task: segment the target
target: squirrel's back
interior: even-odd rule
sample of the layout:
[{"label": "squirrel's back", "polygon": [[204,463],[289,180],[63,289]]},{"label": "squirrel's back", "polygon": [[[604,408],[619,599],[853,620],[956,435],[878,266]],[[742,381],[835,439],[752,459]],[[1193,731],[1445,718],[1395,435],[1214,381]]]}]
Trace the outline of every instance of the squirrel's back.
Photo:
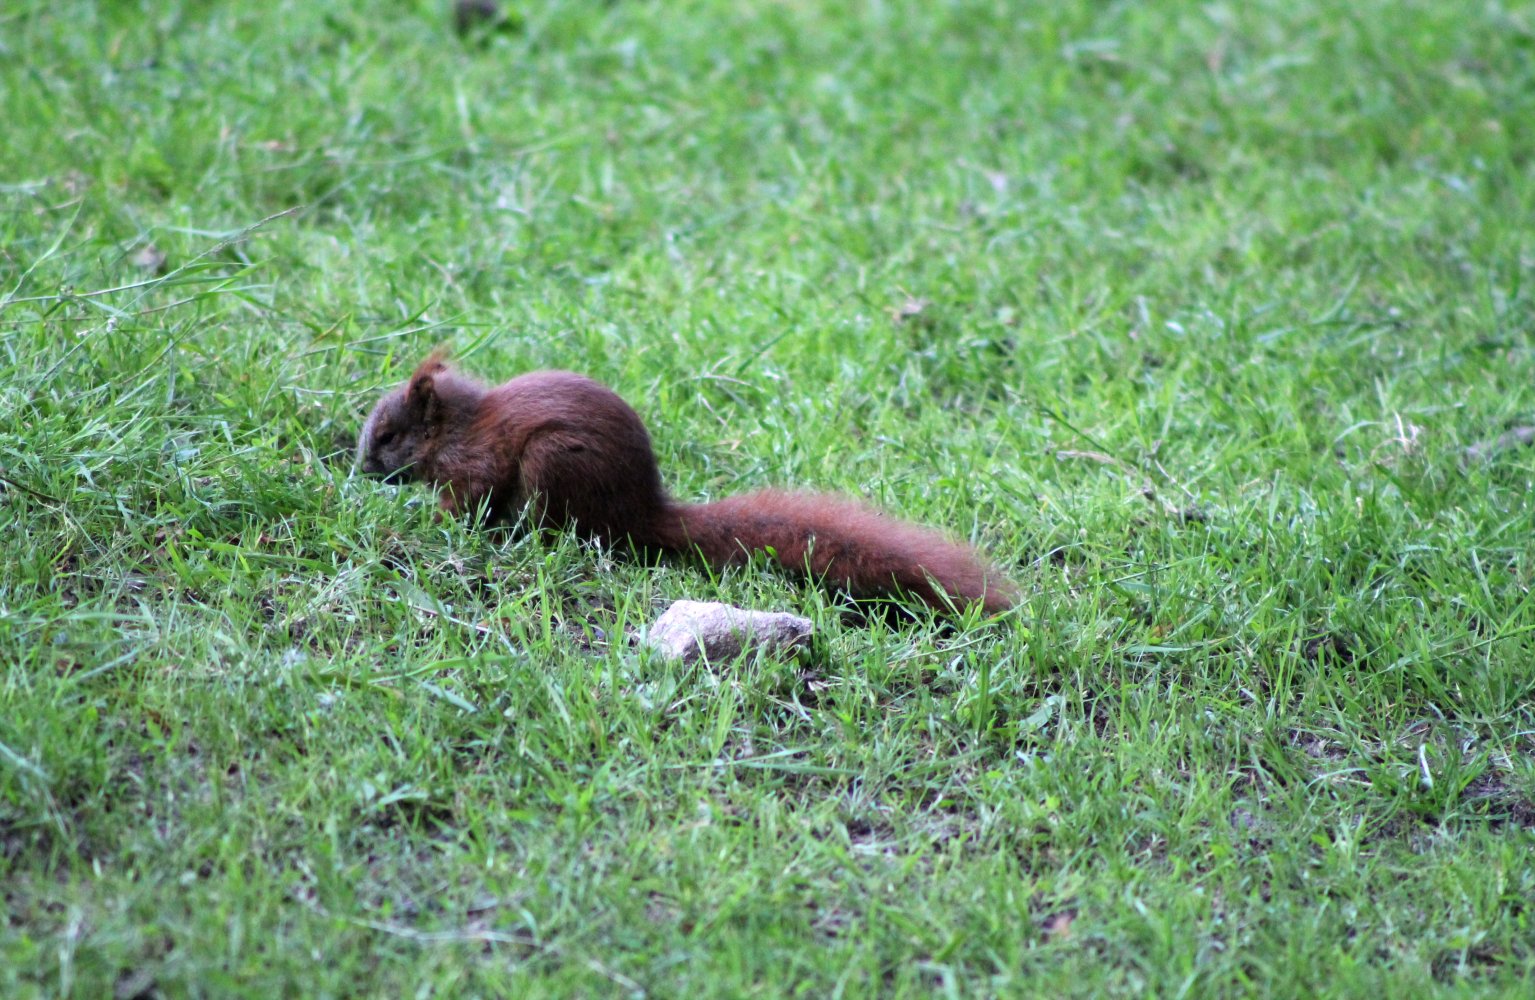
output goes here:
[{"label": "squirrel's back", "polygon": [[521,512],[508,506],[532,499],[539,504],[540,521],[558,527],[574,526],[587,536],[618,543],[655,519],[663,508],[665,495],[649,435],[637,413],[611,389],[581,374],[554,370],[526,373],[488,391],[457,440],[455,464],[466,465],[477,456],[498,455],[496,467],[487,471],[505,502],[494,504],[498,515],[511,516]]}]

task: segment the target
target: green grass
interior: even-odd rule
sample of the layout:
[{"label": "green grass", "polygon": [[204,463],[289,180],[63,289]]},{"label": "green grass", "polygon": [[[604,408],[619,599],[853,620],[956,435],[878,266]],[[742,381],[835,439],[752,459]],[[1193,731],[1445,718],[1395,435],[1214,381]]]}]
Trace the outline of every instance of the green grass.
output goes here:
[{"label": "green grass", "polygon": [[[0,785],[0,996],[1527,995],[1535,972],[1535,603],[1535,447],[1464,464],[1464,448],[1535,421],[1535,20],[1523,6],[1308,0],[1256,4],[531,0],[504,30],[456,38],[445,3],[17,2],[0,21]],[[1027,599],[1000,623],[856,623],[827,595],[769,574],[617,562],[577,544],[434,523],[426,494],[352,477],[350,443],[371,401],[439,342],[490,379],[557,365],[612,383],[646,415],[672,489],[692,499],[779,483],[854,493],[973,539],[1012,569]],[[681,597],[798,611],[817,620],[821,644],[809,658],[682,668],[645,657],[629,638]]]}]

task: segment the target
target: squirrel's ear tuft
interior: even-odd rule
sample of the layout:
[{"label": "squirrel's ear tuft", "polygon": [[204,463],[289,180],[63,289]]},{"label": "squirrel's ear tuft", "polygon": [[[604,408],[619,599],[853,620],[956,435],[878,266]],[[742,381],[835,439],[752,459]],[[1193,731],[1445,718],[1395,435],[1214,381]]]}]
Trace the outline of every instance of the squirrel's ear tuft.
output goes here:
[{"label": "squirrel's ear tuft", "polygon": [[436,377],[448,370],[444,357],[446,352],[440,349],[431,354],[414,372],[408,384],[406,396],[407,403],[413,408],[423,413],[429,421],[440,412],[440,401],[435,383]]},{"label": "squirrel's ear tuft", "polygon": [[446,361],[446,350],[439,348],[431,353],[417,368],[412,376],[411,382],[412,388],[423,382],[429,382],[435,376],[449,370]]},{"label": "squirrel's ear tuft", "polygon": [[437,372],[445,371],[448,367],[447,360],[450,354],[448,347],[444,345],[436,347],[418,367],[417,374],[428,371]]}]

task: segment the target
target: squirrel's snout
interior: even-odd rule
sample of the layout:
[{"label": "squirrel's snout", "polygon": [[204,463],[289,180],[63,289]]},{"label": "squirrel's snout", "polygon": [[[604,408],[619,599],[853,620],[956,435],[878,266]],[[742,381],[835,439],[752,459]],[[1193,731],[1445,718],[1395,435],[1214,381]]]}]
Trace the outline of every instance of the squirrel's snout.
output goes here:
[{"label": "squirrel's snout", "polygon": [[404,469],[390,469],[381,461],[377,455],[364,448],[359,448],[356,460],[356,470],[365,476],[380,478],[389,483],[397,483],[403,481],[404,475]]},{"label": "squirrel's snout", "polygon": [[395,467],[388,463],[381,461],[376,455],[366,454],[362,458],[358,469],[365,475],[380,479],[387,484],[394,485],[400,485],[413,479],[412,472],[413,465],[409,463],[403,466]]}]

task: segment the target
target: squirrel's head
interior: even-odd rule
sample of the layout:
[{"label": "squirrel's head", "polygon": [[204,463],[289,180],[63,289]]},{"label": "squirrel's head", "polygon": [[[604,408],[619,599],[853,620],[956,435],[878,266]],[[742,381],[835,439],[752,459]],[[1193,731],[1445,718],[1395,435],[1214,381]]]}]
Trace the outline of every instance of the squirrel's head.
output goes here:
[{"label": "squirrel's head", "polygon": [[382,476],[389,482],[431,477],[430,458],[436,449],[432,446],[442,433],[462,425],[483,391],[475,382],[451,371],[439,353],[435,353],[420,365],[406,383],[388,394],[376,404],[360,432],[357,448],[358,467],[365,474]]}]

